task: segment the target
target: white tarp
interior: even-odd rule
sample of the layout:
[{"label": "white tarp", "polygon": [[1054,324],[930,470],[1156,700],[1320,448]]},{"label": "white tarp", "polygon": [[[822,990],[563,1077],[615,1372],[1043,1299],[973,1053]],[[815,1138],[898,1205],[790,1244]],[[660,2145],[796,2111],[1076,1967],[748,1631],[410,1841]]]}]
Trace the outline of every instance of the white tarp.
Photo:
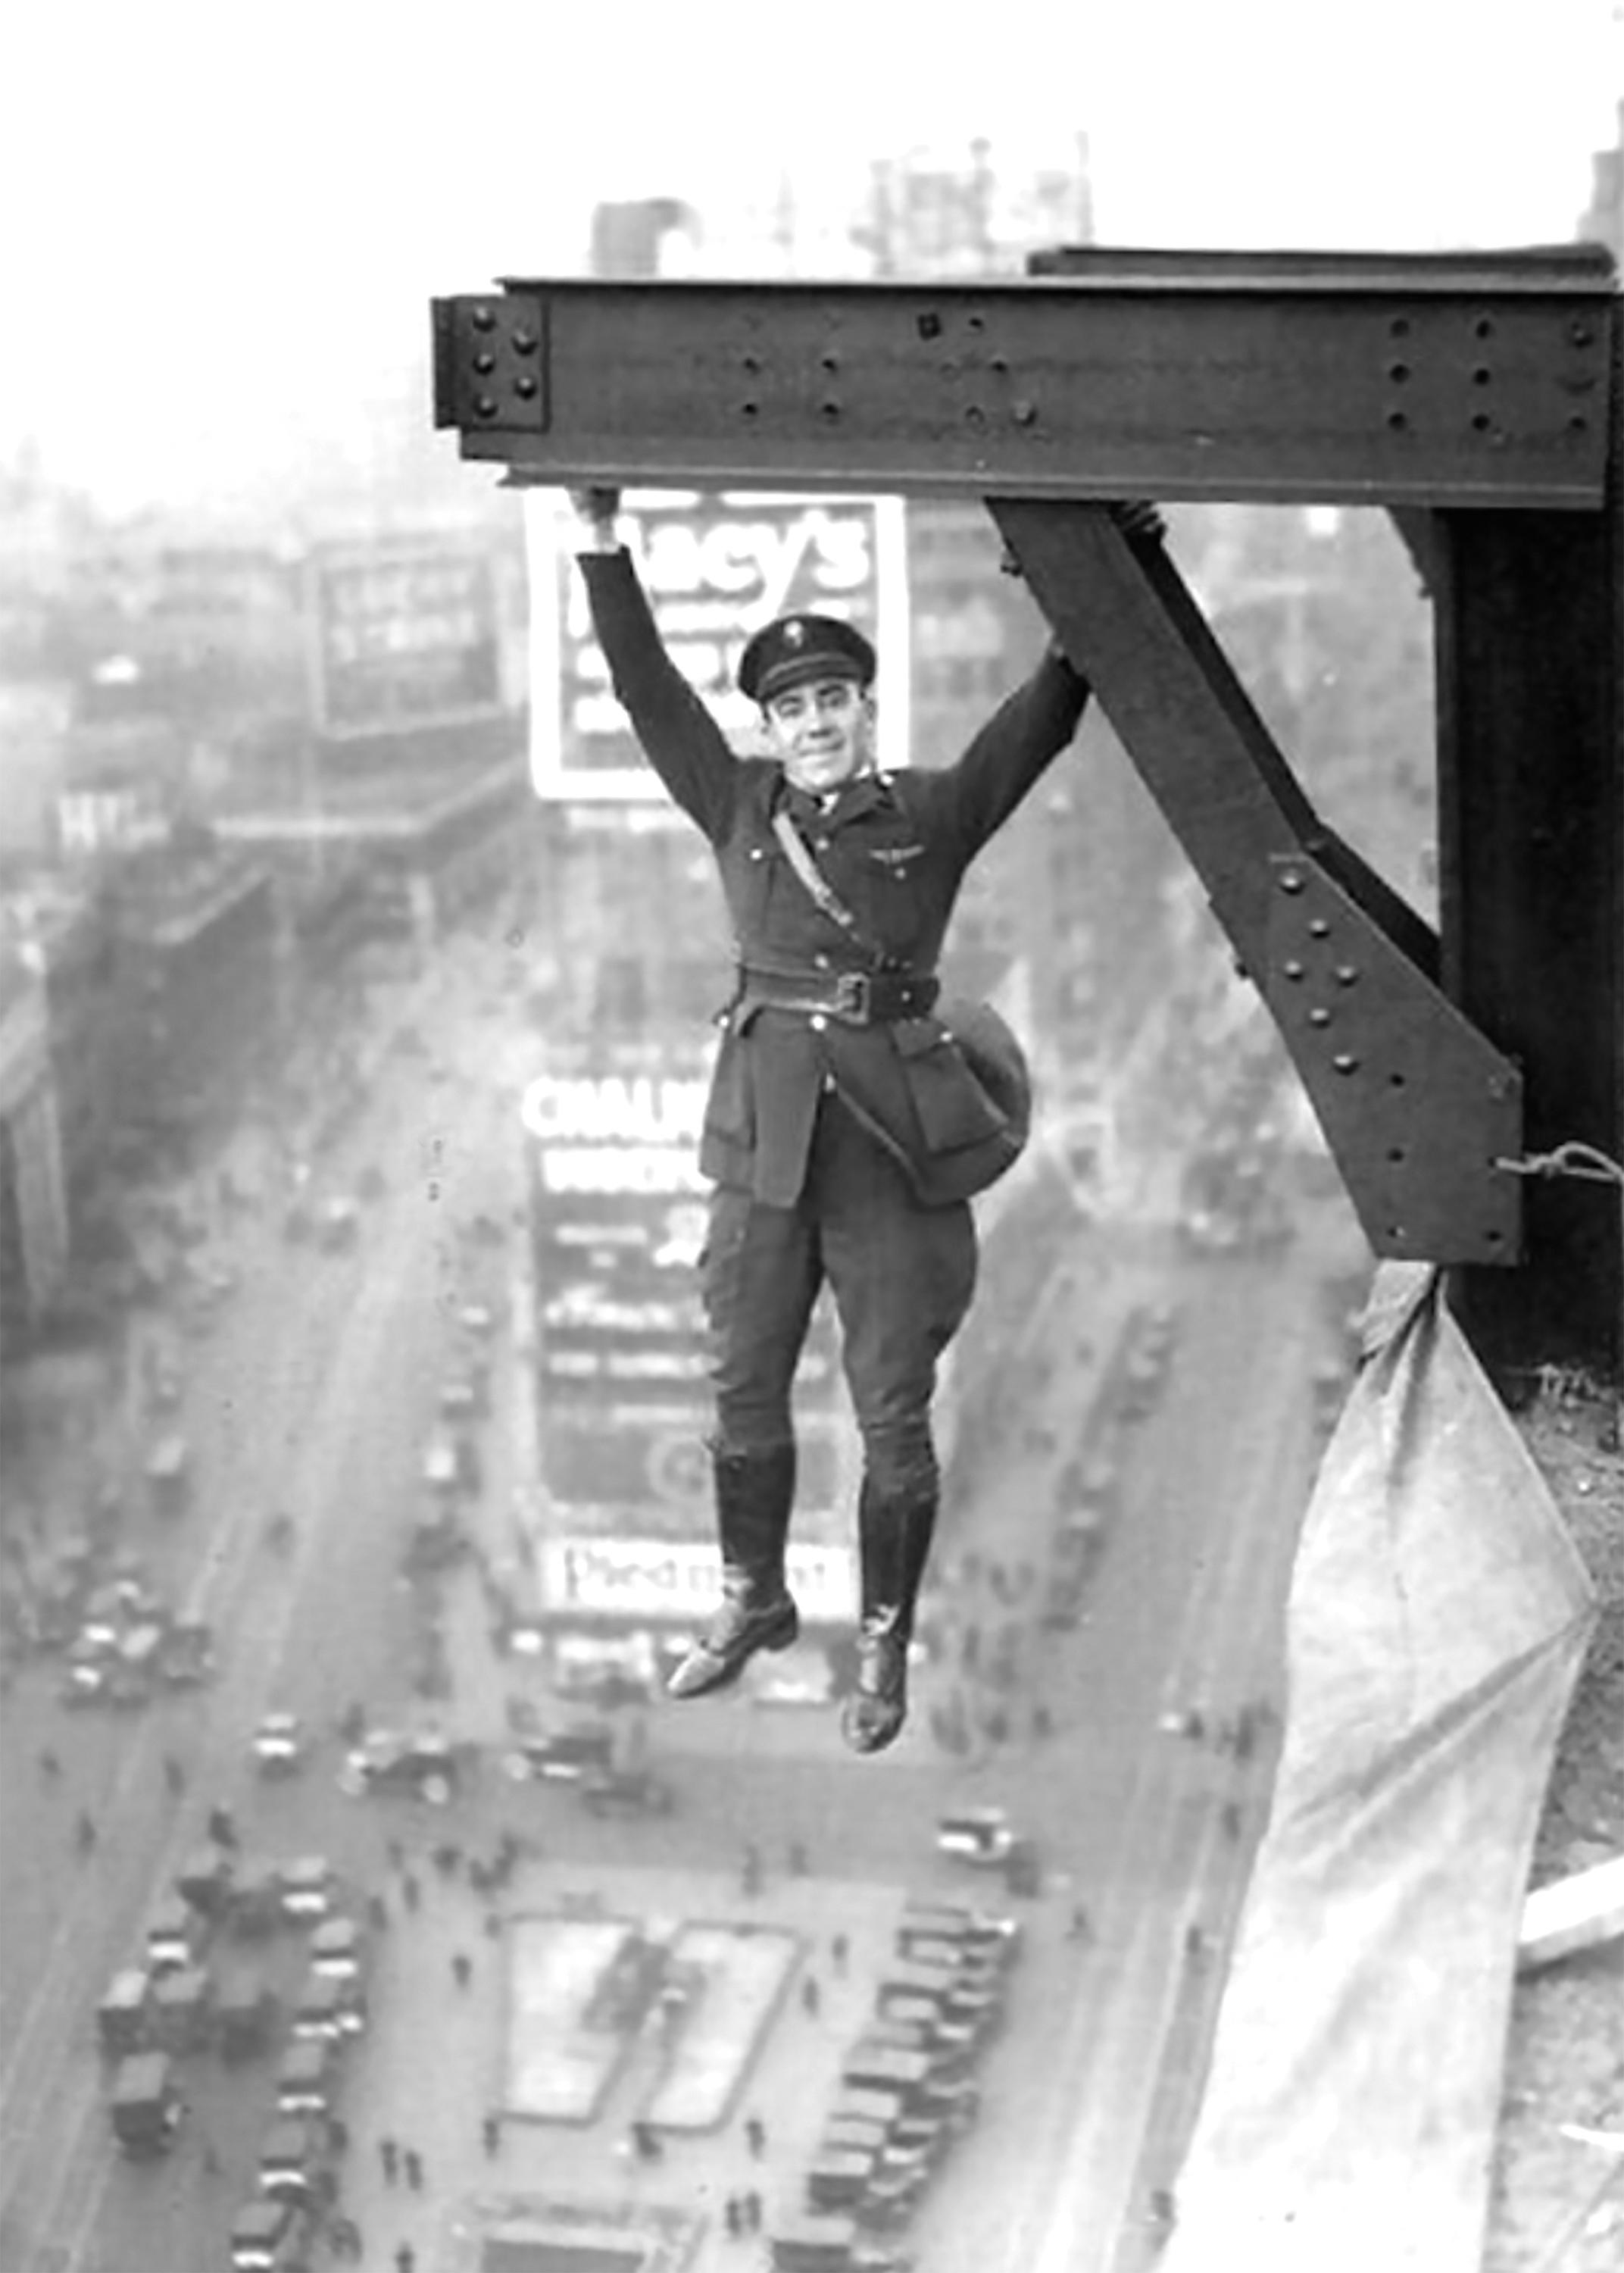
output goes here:
[{"label": "white tarp", "polygon": [[1240,1922],[1204,2101],[1177,2189],[1177,2224],[1160,2263],[1172,2273],[1478,2273],[1516,1944],[1534,1834],[1562,1721],[1595,1617],[1593,1591],[1542,1477],[1445,1307],[1435,1274],[1412,1267],[1381,1274],[1366,1364],[1326,1455],[1304,1528],[1288,1612],[1289,1712],[1272,1814]]}]

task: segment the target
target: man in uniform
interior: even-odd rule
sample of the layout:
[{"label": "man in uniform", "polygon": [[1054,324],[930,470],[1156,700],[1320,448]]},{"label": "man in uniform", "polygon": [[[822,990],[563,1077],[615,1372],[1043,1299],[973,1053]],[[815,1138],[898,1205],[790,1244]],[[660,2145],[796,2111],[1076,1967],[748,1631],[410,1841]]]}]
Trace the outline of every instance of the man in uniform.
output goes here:
[{"label": "man in uniform", "polygon": [[[842,1710],[844,1738],[860,1754],[890,1745],[904,1725],[909,1642],[938,1508],[939,1476],[930,1420],[938,1361],[966,1314],[974,1287],[977,1245],[969,1201],[1016,1150],[1007,1122],[932,1012],[942,938],[966,868],[1074,734],[1088,686],[1055,646],[947,769],[887,776],[875,769],[874,651],[851,624],[803,612],[767,624],[745,648],[737,681],[760,709],[770,756],[741,759],[667,656],[616,527],[618,492],[597,488],[577,494],[578,556],[614,687],[660,780],[713,847],[735,935],[738,969],[707,1102],[699,1166],[715,1182],[702,1270],[717,1421],[711,1445],[723,1578],[722,1606],[670,1677],[670,1694],[695,1698],[728,1685],[756,1652],[789,1647],[799,1626],[784,1567],[797,1469],[790,1390],[815,1300],[828,1279],[864,1457],[857,1518],[862,1596],[856,1683]],[[1131,533],[1156,535],[1149,508],[1121,508]],[[782,832],[787,820],[819,874],[812,877]]]}]

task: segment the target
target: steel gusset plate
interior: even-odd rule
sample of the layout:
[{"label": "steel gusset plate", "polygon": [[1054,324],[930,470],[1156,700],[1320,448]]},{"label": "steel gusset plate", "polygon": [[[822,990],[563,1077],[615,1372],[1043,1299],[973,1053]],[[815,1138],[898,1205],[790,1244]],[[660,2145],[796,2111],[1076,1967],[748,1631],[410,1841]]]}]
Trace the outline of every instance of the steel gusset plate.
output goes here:
[{"label": "steel gusset plate", "polygon": [[1247,696],[1164,546],[1131,541],[1101,506],[991,496],[986,502],[1039,606],[1096,697],[1205,887],[1214,912],[1276,1018],[1375,1253],[1443,1263],[1512,1264],[1520,1258],[1521,1196],[1516,1175],[1489,1165],[1521,1150],[1521,1076],[1449,1001],[1435,982],[1435,937],[1375,872],[1320,820]]},{"label": "steel gusset plate", "polygon": [[1522,1258],[1522,1196],[1517,1174],[1493,1164],[1521,1155],[1523,1097],[1520,1074],[1306,852],[1271,855],[1267,967],[1255,974],[1321,1122],[1369,1242],[1377,1255],[1450,1264],[1513,1264]]},{"label": "steel gusset plate", "polygon": [[488,426],[515,433],[540,435],[547,431],[550,411],[544,305],[536,295],[497,292],[486,295],[439,298],[432,301],[434,418],[437,428]]}]

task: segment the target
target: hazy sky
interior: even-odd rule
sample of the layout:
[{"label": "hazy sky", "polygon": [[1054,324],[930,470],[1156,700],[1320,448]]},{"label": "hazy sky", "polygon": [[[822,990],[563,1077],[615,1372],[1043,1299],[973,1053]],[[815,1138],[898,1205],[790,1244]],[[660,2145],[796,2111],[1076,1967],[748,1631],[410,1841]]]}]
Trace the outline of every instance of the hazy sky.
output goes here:
[{"label": "hazy sky", "polygon": [[1099,239],[1111,244],[1428,247],[1566,238],[1589,191],[1589,153],[1611,139],[1624,75],[1624,0],[828,0],[776,8],[767,0],[492,0],[460,9],[382,0],[282,0],[260,10],[215,0],[43,0],[8,23],[0,108],[0,205],[8,353],[0,357],[0,458],[32,432],[55,470],[123,504],[270,453],[290,428],[334,422],[424,328],[431,293],[477,289],[495,274],[577,266],[596,199],[670,193],[710,211],[787,173],[807,185],[916,144],[1089,133]]}]

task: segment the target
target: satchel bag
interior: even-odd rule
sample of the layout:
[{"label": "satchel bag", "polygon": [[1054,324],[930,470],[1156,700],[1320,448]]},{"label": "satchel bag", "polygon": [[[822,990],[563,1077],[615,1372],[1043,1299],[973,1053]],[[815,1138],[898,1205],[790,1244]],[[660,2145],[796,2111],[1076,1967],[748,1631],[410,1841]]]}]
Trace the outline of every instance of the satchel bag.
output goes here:
[{"label": "satchel bag", "polygon": [[[1033,1091],[1029,1068],[1019,1039],[992,1005],[965,996],[944,996],[929,1015],[894,1021],[893,1031],[905,1082],[925,1147],[924,1158],[904,1159],[921,1197],[932,1201],[972,1197],[998,1181],[1019,1159],[1030,1136]],[[864,933],[856,916],[833,889],[790,817],[781,809],[771,824],[796,875],[824,913],[830,917],[879,971],[887,959]]]}]

